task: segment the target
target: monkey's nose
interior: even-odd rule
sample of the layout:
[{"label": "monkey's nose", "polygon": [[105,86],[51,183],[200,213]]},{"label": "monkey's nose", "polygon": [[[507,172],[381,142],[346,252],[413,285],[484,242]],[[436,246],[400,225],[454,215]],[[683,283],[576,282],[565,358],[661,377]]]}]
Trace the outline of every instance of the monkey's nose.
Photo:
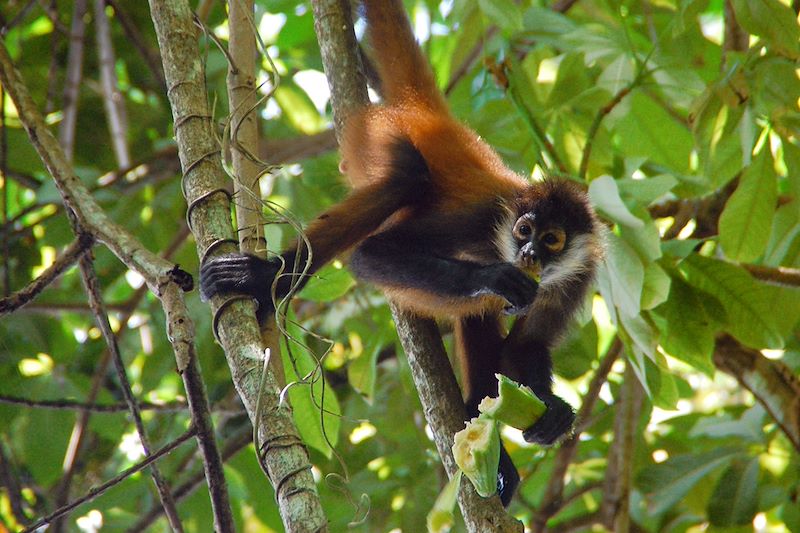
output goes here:
[{"label": "monkey's nose", "polygon": [[521,253],[523,258],[528,261],[532,261],[536,259],[536,252],[533,243],[527,242],[521,249]]}]

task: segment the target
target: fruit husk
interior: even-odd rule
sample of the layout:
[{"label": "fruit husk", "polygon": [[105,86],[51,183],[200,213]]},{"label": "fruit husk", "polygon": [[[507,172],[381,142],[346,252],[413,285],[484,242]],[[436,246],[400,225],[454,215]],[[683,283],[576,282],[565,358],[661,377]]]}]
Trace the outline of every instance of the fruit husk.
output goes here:
[{"label": "fruit husk", "polygon": [[501,374],[497,374],[499,395],[495,398],[487,397],[482,400],[478,407],[481,414],[518,429],[525,430],[534,424],[546,411],[546,406],[532,391],[529,387],[520,384]]},{"label": "fruit husk", "polygon": [[500,453],[500,440],[496,422],[488,418],[473,418],[464,429],[455,434],[452,450],[455,461],[461,470],[470,480],[478,493],[483,497],[488,497],[496,494],[498,465]]}]

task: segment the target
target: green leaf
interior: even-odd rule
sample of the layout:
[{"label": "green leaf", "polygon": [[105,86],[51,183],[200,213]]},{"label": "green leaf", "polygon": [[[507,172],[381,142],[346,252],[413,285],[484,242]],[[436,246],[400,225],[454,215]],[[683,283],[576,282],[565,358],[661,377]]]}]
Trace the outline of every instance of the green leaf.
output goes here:
[{"label": "green leaf", "polygon": [[751,524],[758,509],[758,492],[759,460],[756,456],[746,463],[736,461],[728,467],[720,479],[708,504],[708,515],[712,524],[724,527]]},{"label": "green leaf", "polygon": [[565,339],[554,349],[552,358],[555,371],[558,375],[570,380],[579,378],[591,369],[594,362],[597,358],[598,346],[598,336],[597,327],[594,321],[590,320],[581,328],[572,328]]},{"label": "green leaf", "polygon": [[644,268],[638,255],[629,245],[613,233],[609,233],[607,237],[608,244],[605,259],[599,273],[601,283],[606,280],[610,295],[604,294],[604,297],[610,296],[612,304],[618,308],[621,314],[631,317],[639,316],[641,296],[644,278]]},{"label": "green leaf", "polygon": [[608,175],[603,175],[593,180],[589,186],[589,196],[595,207],[611,218],[617,223],[636,228],[641,228],[644,224],[642,220],[634,216],[623,202],[620,196],[618,187],[614,179]]},{"label": "green leaf", "polygon": [[[316,449],[329,458],[338,440],[341,410],[334,391],[324,379],[321,366],[307,349],[290,340],[281,344],[281,352],[287,384],[291,384],[288,394],[292,408],[294,420],[304,443]],[[305,344],[306,339],[302,329],[293,322],[297,319],[292,315],[288,316],[289,322],[288,331],[290,338]],[[286,349],[287,343],[291,345],[291,354]]]},{"label": "green leaf", "polygon": [[641,298],[641,308],[647,310],[654,308],[666,301],[670,291],[671,279],[663,269],[657,263],[650,263],[645,268],[644,275],[643,288]]},{"label": "green leaf", "polygon": [[504,30],[513,33],[519,32],[523,28],[522,19],[522,13],[518,5],[510,0],[479,0],[478,4],[482,12],[494,23]]},{"label": "green leaf", "polygon": [[662,256],[661,243],[661,238],[657,227],[654,221],[650,218],[648,213],[642,208],[635,209],[635,215],[641,217],[639,220],[643,220],[643,224],[639,227],[623,226],[619,226],[619,236],[636,251],[643,263],[647,264],[658,259]]},{"label": "green leaf", "polygon": [[775,315],[788,315],[797,317],[796,298],[784,298],[779,307],[782,313],[776,313],[772,299],[780,296],[770,287],[756,281],[743,269],[735,265],[694,254],[681,263],[680,268],[691,285],[711,294],[719,300],[726,312],[728,321],[725,329],[742,342],[754,348],[767,348],[780,349],[784,346],[783,334],[779,325],[784,318]]},{"label": "green leaf", "polygon": [[355,390],[359,392],[370,404],[374,397],[377,372],[376,371],[376,365],[379,353],[387,343],[387,339],[381,334],[367,338],[367,345],[358,357],[351,361],[347,368],[348,380]]},{"label": "green leaf", "polygon": [[736,452],[732,450],[719,449],[699,454],[689,454],[677,456],[657,465],[645,468],[640,473],[637,479],[637,485],[645,493],[648,504],[648,513],[660,515],[679,503],[697,483],[714,471],[730,463]]},{"label": "green leaf", "polygon": [[658,310],[664,317],[661,340],[661,346],[668,354],[693,366],[709,376],[713,376],[715,368],[711,358],[715,343],[712,321],[707,315],[698,292],[680,278],[674,278],[672,282],[668,300]]},{"label": "green leaf", "polygon": [[[734,178],[742,167],[745,154],[742,149],[741,125],[749,129],[750,123],[745,114],[736,107],[743,89],[733,86],[742,76],[741,71],[736,69],[735,73],[712,85],[694,102],[692,113],[694,117],[692,131],[697,147],[697,154],[702,172],[701,177],[713,189],[720,188]],[[747,155],[753,146],[747,146]]]},{"label": "green leaf", "polygon": [[662,174],[644,179],[636,179],[628,178],[617,180],[616,182],[621,194],[643,204],[648,205],[668,193],[674,186],[678,184],[678,180],[674,176],[667,174]]},{"label": "green leaf", "polygon": [[769,241],[777,198],[777,183],[769,147],[765,146],[742,175],[738,186],[727,202],[719,221],[719,239],[726,256],[733,260],[741,262],[752,262],[762,255]]},{"label": "green leaf", "polygon": [[550,9],[538,7],[532,7],[525,11],[523,18],[524,28],[527,34],[529,34],[540,39],[552,36],[556,37],[573,31],[577,26],[574,22],[567,17]]},{"label": "green leaf", "polygon": [[289,78],[284,78],[275,91],[274,95],[275,101],[279,104],[285,115],[294,128],[304,133],[309,134],[317,133],[324,129],[326,124],[324,119],[320,115],[313,103],[307,94],[301,89]]},{"label": "green leaf", "polygon": [[689,161],[693,143],[690,133],[684,126],[680,125],[660,106],[638,91],[634,91],[628,98],[630,109],[617,123],[615,128],[620,137],[619,141],[626,149],[628,156],[647,156],[651,161],[664,165],[671,170],[681,173],[689,172]]},{"label": "green leaf", "polygon": [[737,22],[746,30],[767,40],[775,49],[793,59],[800,57],[800,31],[795,14],[791,7],[778,0],[732,0]]},{"label": "green leaf", "polygon": [[319,302],[329,302],[337,299],[344,295],[351,288],[355,285],[355,281],[347,269],[331,265],[327,265],[319,270],[317,274],[311,277],[308,282],[299,294],[300,298],[307,300]]},{"label": "green leaf", "polygon": [[797,255],[791,254],[798,249],[797,243],[800,242],[800,201],[796,199],[778,208],[775,214],[771,236],[764,255],[764,263],[773,266],[796,266]]}]

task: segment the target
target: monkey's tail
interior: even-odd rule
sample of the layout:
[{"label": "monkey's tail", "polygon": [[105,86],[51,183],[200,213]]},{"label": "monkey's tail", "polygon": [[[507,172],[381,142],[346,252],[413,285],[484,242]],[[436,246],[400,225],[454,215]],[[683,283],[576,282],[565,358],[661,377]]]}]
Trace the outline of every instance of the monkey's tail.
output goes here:
[{"label": "monkey's tail", "polygon": [[384,100],[388,105],[411,103],[420,103],[438,111],[447,112],[447,107],[443,97],[436,85],[433,73],[413,34],[411,25],[403,7],[402,0],[364,0],[367,22],[367,37],[372,49],[382,86]]}]

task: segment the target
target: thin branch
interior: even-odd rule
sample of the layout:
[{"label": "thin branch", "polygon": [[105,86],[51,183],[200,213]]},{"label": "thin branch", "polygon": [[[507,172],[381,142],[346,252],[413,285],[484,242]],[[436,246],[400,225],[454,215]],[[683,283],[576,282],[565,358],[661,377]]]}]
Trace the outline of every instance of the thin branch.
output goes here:
[{"label": "thin branch", "polygon": [[[59,507],[65,504],[69,496],[69,491],[72,480],[78,466],[82,464],[80,460],[81,455],[84,450],[83,446],[92,411],[87,409],[80,411],[74,424],[63,462],[63,475],[55,490],[55,506]],[[96,400],[106,379],[108,366],[112,360],[110,350],[108,346],[96,364],[86,402],[92,405]],[[147,288],[143,286],[136,290],[122,310],[120,321],[123,325],[128,323],[135,310],[147,293]],[[184,226],[164,252],[164,258],[170,258],[188,235],[188,229]],[[123,327],[118,334],[118,339],[131,329]],[[59,520],[55,525],[59,527],[64,527]]]},{"label": "thin branch", "polygon": [[63,97],[63,117],[59,131],[59,139],[68,163],[72,160],[74,150],[75,132],[77,121],[79,96],[82,77],[86,25],[84,20],[87,9],[87,0],[75,0],[73,7],[72,25],[70,31],[69,50],[67,62],[66,81]]},{"label": "thin branch", "polygon": [[126,36],[140,54],[147,65],[153,78],[158,81],[159,86],[163,89],[166,85],[163,72],[158,54],[151,48],[141,34],[140,30],[127,14],[121,7],[118,0],[105,0],[106,4],[112,7],[114,11],[114,19],[119,22]]},{"label": "thin branch", "polygon": [[81,234],[77,239],[73,241],[55,261],[43,273],[24,288],[9,296],[0,299],[0,317],[13,312],[29,303],[62,274],[73,265],[88,250],[93,246],[93,240],[90,234]]},{"label": "thin branch", "polygon": [[453,72],[447,85],[443,91],[445,95],[449,95],[463,78],[468,73],[480,56],[487,42],[496,35],[499,30],[496,26],[490,26],[484,33],[481,39],[478,40],[470,51],[459,65]]},{"label": "thin branch", "polygon": [[24,500],[22,496],[20,487],[11,462],[8,458],[5,452],[5,443],[0,438],[0,486],[5,488],[5,493],[9,501],[12,513],[17,522],[22,523],[27,519],[23,504]]},{"label": "thin branch", "polygon": [[800,287],[800,269],[779,266],[773,267],[763,265],[747,264],[741,264],[754,278],[771,283],[792,287]]},{"label": "thin branch", "polygon": [[114,50],[109,19],[105,12],[105,0],[94,0],[94,18],[99,68],[101,77],[102,97],[104,105],[106,118],[118,167],[123,168],[130,166],[131,158],[127,142],[128,119],[123,97],[119,90],[117,80]]},{"label": "thin branch", "polygon": [[[54,400],[37,400],[0,394],[0,403],[14,405],[20,405],[33,408],[56,410],[83,410],[98,413],[116,413],[127,411],[128,407],[126,403],[101,404],[64,399]],[[187,411],[187,403],[180,400],[163,404],[157,404],[149,402],[140,402],[139,406],[141,411],[175,412]]]},{"label": "thin branch", "polygon": [[561,13],[565,13],[579,1],[577,0],[556,0],[551,7],[553,11]]},{"label": "thin branch", "polygon": [[[2,190],[2,223],[5,228],[8,224],[10,195],[8,183],[6,177],[8,174],[8,148],[7,125],[5,90],[0,85],[0,173],[3,177]],[[8,232],[2,231],[3,273],[3,278],[2,295],[7,298],[11,292],[10,269],[10,249],[9,236]],[[0,309],[2,309],[2,304],[0,304]]]},{"label": "thin branch", "polygon": [[644,390],[634,372],[631,363],[627,362],[614,422],[614,435],[609,454],[601,512],[603,523],[609,530],[621,533],[628,533],[630,526],[630,495],[633,476],[633,462],[635,455],[636,439],[644,396]]},{"label": "thin branch", "polygon": [[118,475],[106,482],[89,490],[87,494],[60,508],[27,527],[22,533],[33,533],[37,531],[42,527],[51,523],[57,518],[67,514],[79,506],[93,500],[111,488],[119,484],[126,479],[151,465],[164,456],[170,453],[179,446],[193,437],[196,433],[194,427],[192,427],[175,440],[149,455],[144,460],[125,470]]},{"label": "thin branch", "polygon": [[36,0],[29,0],[29,2],[23,6],[21,10],[15,15],[13,19],[3,24],[2,28],[0,28],[0,37],[4,37],[9,31],[21,23],[36,3]]},{"label": "thin branch", "polygon": [[614,364],[622,353],[623,344],[617,337],[601,361],[593,376],[576,417],[575,431],[558,449],[554,458],[554,465],[543,496],[537,510],[531,520],[532,530],[539,532],[545,530],[549,519],[557,514],[564,505],[564,491],[568,467],[574,459],[581,433],[587,429],[591,415],[602,387],[606,382],[609,374]]},{"label": "thin branch", "polygon": [[[152,447],[142,419],[140,410],[136,399],[133,394],[119,348],[117,338],[112,329],[102,300],[101,291],[94,270],[92,259],[85,255],[80,258],[79,263],[83,280],[89,297],[89,302],[94,312],[95,318],[107,345],[116,369],[118,379],[123,395],[133,419],[145,455],[150,455]],[[151,467],[151,473],[171,526],[174,531],[182,532],[183,530],[168,484],[154,463]]]},{"label": "thin branch", "polygon": [[[89,231],[102,242],[127,266],[141,275],[146,281],[148,286],[161,301],[166,317],[168,334],[179,371],[184,379],[187,395],[199,401],[190,403],[193,420],[202,426],[204,434],[210,435],[210,417],[207,399],[194,349],[195,329],[183,296],[183,291],[191,290],[193,281],[189,274],[149,251],[125,229],[109,219],[71,167],[63,150],[50,132],[13,63],[5,44],[0,41],[0,81],[14,102],[20,119],[31,141],[54,180],[75,232]],[[183,37],[195,51],[194,58],[198,58],[188,5],[183,4],[185,19]],[[212,438],[199,437],[206,462],[214,462],[215,445]],[[297,468],[292,463],[280,465],[277,470]],[[314,486],[309,465],[307,483]],[[204,93],[200,98],[202,105],[206,102]],[[177,53],[170,57],[180,58],[183,54]]]},{"label": "thin branch", "polygon": [[586,139],[579,167],[578,177],[585,182],[588,169],[589,162],[594,141],[603,119],[636,87],[640,84],[647,71],[642,67],[635,78],[629,84],[618,91],[614,96],[606,105],[599,109],[587,133]]}]

